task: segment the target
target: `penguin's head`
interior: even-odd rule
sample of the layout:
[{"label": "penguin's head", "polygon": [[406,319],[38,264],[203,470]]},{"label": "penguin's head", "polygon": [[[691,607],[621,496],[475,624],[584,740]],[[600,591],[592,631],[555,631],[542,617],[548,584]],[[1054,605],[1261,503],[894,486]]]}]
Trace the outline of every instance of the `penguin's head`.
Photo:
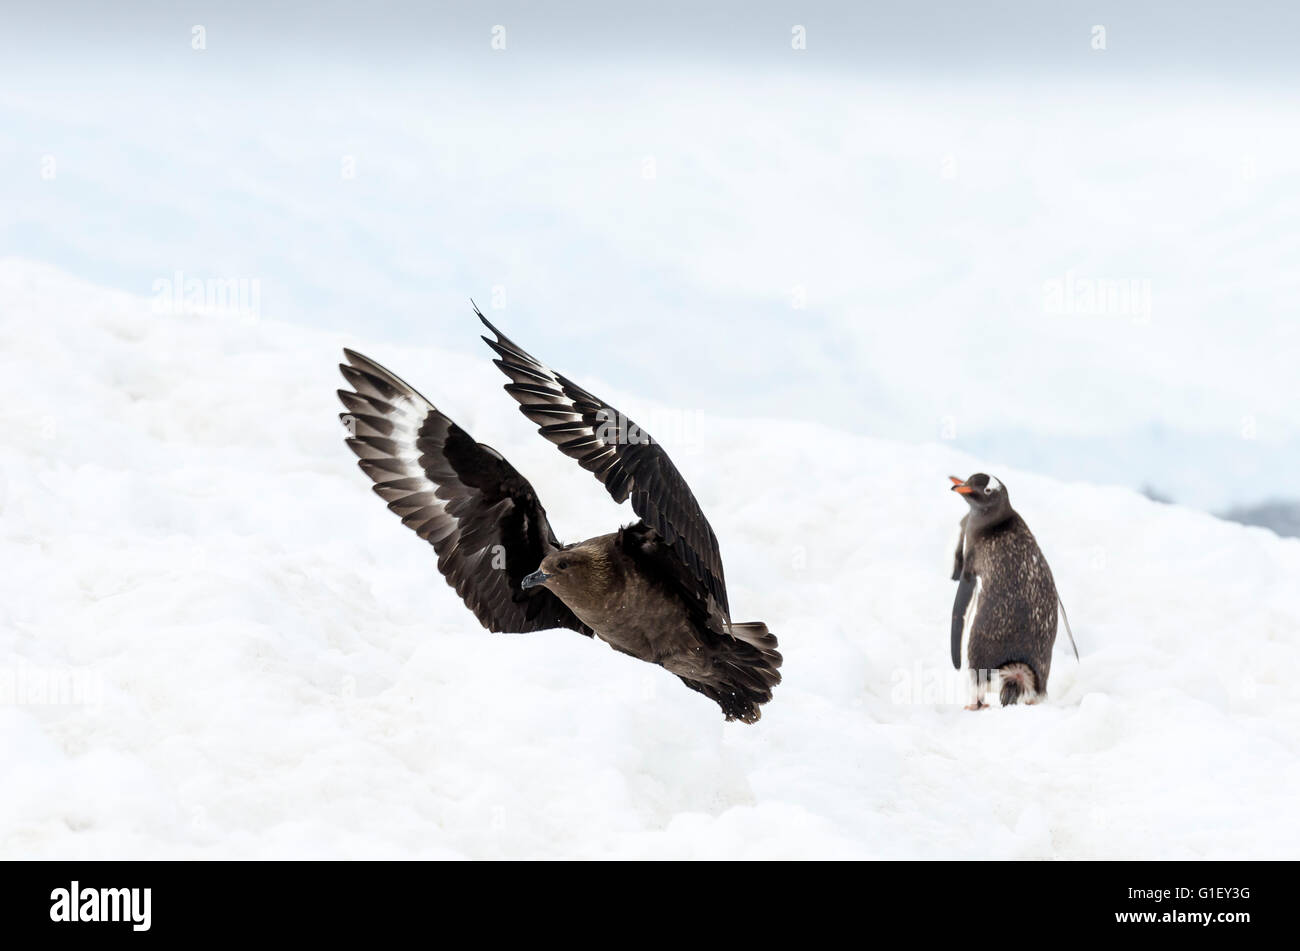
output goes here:
[{"label": "penguin's head", "polygon": [[1009,509],[1009,496],[1005,487],[997,478],[983,473],[977,473],[964,480],[954,476],[949,477],[952,483],[951,490],[963,496],[974,512],[981,514],[994,514]]}]

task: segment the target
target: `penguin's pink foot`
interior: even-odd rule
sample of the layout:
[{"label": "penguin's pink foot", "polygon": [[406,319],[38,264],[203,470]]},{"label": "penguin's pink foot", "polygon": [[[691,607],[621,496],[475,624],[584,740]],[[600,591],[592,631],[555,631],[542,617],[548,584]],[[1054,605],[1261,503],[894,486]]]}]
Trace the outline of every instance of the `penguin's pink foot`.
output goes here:
[{"label": "penguin's pink foot", "polygon": [[975,711],[988,708],[988,704],[982,702],[982,701],[978,701],[967,705],[963,708],[968,711]]}]

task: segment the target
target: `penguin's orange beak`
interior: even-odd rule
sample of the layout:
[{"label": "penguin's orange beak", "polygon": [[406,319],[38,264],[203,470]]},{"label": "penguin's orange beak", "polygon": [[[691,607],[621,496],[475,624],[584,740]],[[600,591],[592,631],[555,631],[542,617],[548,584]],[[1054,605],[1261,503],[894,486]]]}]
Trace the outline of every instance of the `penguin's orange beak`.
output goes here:
[{"label": "penguin's orange beak", "polygon": [[970,486],[966,485],[965,480],[959,478],[954,476],[948,476],[953,485],[951,490],[960,494],[970,494],[974,491]]}]

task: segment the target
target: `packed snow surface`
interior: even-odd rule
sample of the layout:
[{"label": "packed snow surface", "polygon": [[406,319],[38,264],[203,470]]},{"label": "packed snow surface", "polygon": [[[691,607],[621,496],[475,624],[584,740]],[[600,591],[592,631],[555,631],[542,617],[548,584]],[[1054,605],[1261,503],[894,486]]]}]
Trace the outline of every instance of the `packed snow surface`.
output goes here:
[{"label": "packed snow surface", "polygon": [[[340,346],[358,348],[401,374],[479,439],[502,451],[536,486],[562,540],[575,541],[633,519],[593,479],[540,438],[504,392],[485,345],[480,359],[353,336],[203,312],[159,313],[155,302],[92,287],[33,263],[0,263],[0,369],[4,419],[0,492],[0,738],[8,781],[0,785],[0,855],[10,858],[199,857],[663,857],[1099,858],[1293,857],[1300,852],[1300,694],[1300,543],[1107,487],[1050,480],[935,445],[905,445],[846,434],[828,406],[824,424],[723,419],[673,401],[673,391],[631,394],[537,338],[518,342],[618,406],[662,440],[699,498],[721,541],[735,618],[765,620],[781,640],[785,678],[757,726],[724,722],[717,707],[664,672],[566,630],[510,636],[485,632],[436,572],[432,550],[384,508],[343,443],[335,395]],[[964,712],[963,682],[948,663],[952,549],[964,507],[945,476],[995,472],[1040,540],[1072,618],[1083,660],[1076,664],[1061,633],[1046,705]],[[632,344],[610,331],[608,347],[638,346],[670,383],[681,341],[648,336]],[[511,310],[490,315],[510,335]],[[480,330],[466,306],[464,335]]]}]

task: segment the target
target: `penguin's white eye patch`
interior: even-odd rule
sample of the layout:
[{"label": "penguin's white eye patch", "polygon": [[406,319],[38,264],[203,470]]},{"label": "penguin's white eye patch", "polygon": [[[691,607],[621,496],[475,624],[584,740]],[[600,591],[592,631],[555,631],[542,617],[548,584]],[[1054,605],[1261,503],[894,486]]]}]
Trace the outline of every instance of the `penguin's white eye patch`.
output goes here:
[{"label": "penguin's white eye patch", "polygon": [[984,490],[984,494],[988,495],[995,492],[1001,488],[1001,483],[994,477],[990,477],[987,485]]}]

